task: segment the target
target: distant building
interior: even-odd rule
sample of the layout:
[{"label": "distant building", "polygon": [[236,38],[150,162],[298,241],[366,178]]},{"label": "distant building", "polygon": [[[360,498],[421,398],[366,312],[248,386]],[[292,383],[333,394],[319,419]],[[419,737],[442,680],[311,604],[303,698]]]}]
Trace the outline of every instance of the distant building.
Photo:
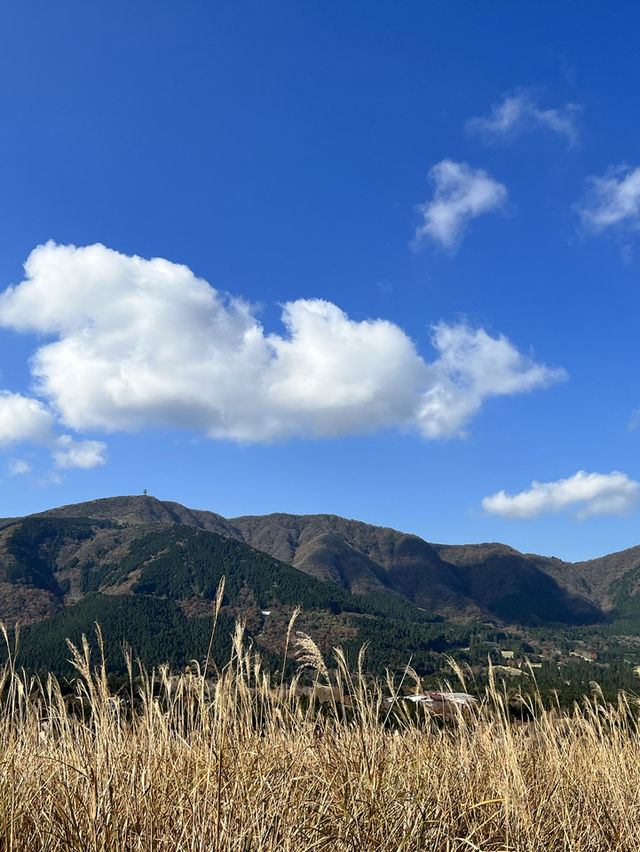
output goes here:
[{"label": "distant building", "polygon": [[447,718],[453,718],[459,710],[468,710],[478,705],[478,699],[472,695],[466,693],[452,692],[428,692],[423,694],[418,694],[410,696],[405,696],[405,699],[423,707],[430,713]]}]

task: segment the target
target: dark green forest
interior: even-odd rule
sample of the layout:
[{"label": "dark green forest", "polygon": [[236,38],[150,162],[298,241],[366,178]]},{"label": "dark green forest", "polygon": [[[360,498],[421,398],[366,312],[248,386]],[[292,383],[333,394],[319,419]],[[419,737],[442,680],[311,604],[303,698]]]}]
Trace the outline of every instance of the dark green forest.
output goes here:
[{"label": "dark green forest", "polygon": [[[187,618],[175,602],[146,597],[115,596],[92,594],[73,606],[47,620],[23,628],[19,631],[17,663],[26,669],[41,674],[51,671],[68,676],[76,672],[71,663],[67,638],[79,647],[83,634],[87,637],[94,661],[98,663],[98,647],[95,625],[99,623],[104,642],[105,660],[109,672],[121,674],[126,671],[124,650],[130,647],[134,660],[139,659],[147,668],[167,663],[174,669],[183,668],[193,659],[201,661],[205,659],[212,629],[212,617]],[[229,660],[234,622],[229,616],[220,615],[212,649],[212,660],[221,667]],[[0,649],[1,658],[6,659],[6,647]]]}]

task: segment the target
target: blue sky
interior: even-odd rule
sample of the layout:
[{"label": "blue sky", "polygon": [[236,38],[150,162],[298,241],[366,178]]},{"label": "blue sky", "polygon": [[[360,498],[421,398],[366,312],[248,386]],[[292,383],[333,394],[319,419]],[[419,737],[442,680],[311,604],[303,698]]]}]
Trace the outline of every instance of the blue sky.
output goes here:
[{"label": "blue sky", "polygon": [[638,544],[640,408],[637,343],[640,206],[640,115],[635,107],[640,64],[636,43],[640,12],[633,4],[356,2],[70,3],[3,4],[0,25],[0,516],[11,516],[101,496],[142,492],[230,515],[273,512],[331,512],[416,533],[434,542],[504,541],[520,549],[579,560]]}]

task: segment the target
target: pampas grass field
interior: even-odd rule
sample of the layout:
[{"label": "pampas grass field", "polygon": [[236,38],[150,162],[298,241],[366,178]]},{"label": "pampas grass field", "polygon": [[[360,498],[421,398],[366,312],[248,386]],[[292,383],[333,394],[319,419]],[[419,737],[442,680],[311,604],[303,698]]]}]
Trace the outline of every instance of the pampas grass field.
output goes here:
[{"label": "pampas grass field", "polygon": [[11,657],[0,678],[0,849],[5,850],[165,850],[335,852],[451,850],[635,850],[640,848],[640,745],[637,705],[624,695],[614,707],[595,696],[569,714],[532,702],[533,721],[516,723],[509,719],[505,694],[492,682],[478,708],[445,722],[411,709],[406,701],[388,701],[400,685],[373,683],[360,671],[351,672],[339,650],[328,690],[329,671],[312,641],[289,630],[286,641],[315,684],[302,700],[293,667],[290,681],[274,685],[247,644],[238,625],[229,664],[205,678],[208,661],[177,677],[163,669],[147,674],[129,660],[130,683],[113,695],[102,663],[90,659],[88,645],[69,649],[79,675],[70,696],[52,676],[45,683],[17,671]]}]

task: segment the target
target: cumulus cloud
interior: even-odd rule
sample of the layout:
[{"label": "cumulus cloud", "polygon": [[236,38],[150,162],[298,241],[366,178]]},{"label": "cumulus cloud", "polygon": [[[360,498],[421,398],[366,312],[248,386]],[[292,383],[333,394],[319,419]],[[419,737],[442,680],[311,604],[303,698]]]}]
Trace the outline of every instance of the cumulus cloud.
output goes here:
[{"label": "cumulus cloud", "polygon": [[465,425],[480,409],[484,400],[490,397],[526,392],[565,380],[568,376],[562,368],[552,369],[524,355],[504,336],[492,337],[483,329],[473,329],[463,324],[453,326],[441,323],[433,328],[433,343],[440,356],[433,364],[434,380],[432,387],[424,393],[418,416],[423,434],[431,438],[443,437],[455,434],[463,435]]},{"label": "cumulus cloud", "polygon": [[20,394],[6,391],[0,391],[0,446],[4,447],[23,442],[32,442],[38,444],[44,444],[50,440],[54,419],[43,403],[36,399],[26,397]]},{"label": "cumulus cloud", "polygon": [[640,483],[629,478],[627,474],[617,471],[608,474],[590,473],[581,470],[573,476],[552,482],[542,483],[534,481],[530,489],[511,496],[503,490],[484,498],[481,503],[486,513],[498,515],[508,519],[534,519],[542,514],[557,514],[573,509],[577,509],[576,518],[583,519],[591,516],[608,514],[625,515],[637,509],[640,504]]},{"label": "cumulus cloud", "polygon": [[[25,265],[26,279],[0,296],[0,325],[52,336],[30,359],[37,389],[59,422],[74,430],[133,431],[156,426],[184,428],[212,438],[263,443],[295,437],[334,437],[391,428],[419,431],[426,439],[459,436],[487,397],[531,391],[564,378],[564,371],[551,369],[521,354],[507,339],[459,324],[434,326],[432,342],[437,356],[431,363],[420,356],[413,341],[400,327],[384,319],[353,321],[337,305],[318,299],[293,300],[282,307],[283,333],[266,333],[251,307],[239,299],[223,295],[183,266],[158,258],[150,260],[122,255],[101,245],[77,248],[49,243],[34,250]],[[83,467],[104,458],[104,449],[90,442],[72,451],[58,440],[53,456],[61,467],[71,458]]]},{"label": "cumulus cloud", "polygon": [[508,195],[506,187],[492,178],[488,173],[480,169],[473,169],[465,162],[460,163],[445,159],[431,168],[429,177],[434,186],[434,194],[432,200],[418,207],[424,221],[415,231],[414,244],[418,245],[426,238],[432,239],[451,251],[455,250],[461,241],[469,221],[481,215],[501,208],[506,200]]},{"label": "cumulus cloud", "polygon": [[570,147],[578,142],[578,117],[581,109],[576,105],[570,103],[559,109],[541,109],[537,104],[532,89],[522,89],[513,93],[505,95],[500,103],[492,105],[489,116],[472,118],[466,124],[467,130],[480,134],[488,142],[504,139],[511,139],[521,134],[540,128],[545,128],[565,138]]},{"label": "cumulus cloud", "polygon": [[[56,422],[55,418],[42,401],[7,391],[0,391],[0,448],[25,443],[31,443],[51,450],[54,462],[61,467],[77,467],[88,468],[104,462],[106,447],[103,443],[94,441],[76,441],[68,435],[56,435],[54,429]],[[14,460],[9,462],[11,475],[28,472],[30,466],[24,467],[26,463],[19,460]]]},{"label": "cumulus cloud", "polygon": [[633,169],[625,165],[619,165],[608,169],[604,176],[593,176],[588,179],[589,188],[587,194],[575,207],[585,227],[594,232],[600,232],[612,227],[626,224],[637,230],[640,225],[640,167]]},{"label": "cumulus cloud", "polygon": [[56,439],[52,453],[52,457],[57,467],[64,468],[75,468],[90,469],[106,463],[106,444],[100,441],[92,440],[77,441],[68,435],[61,435]]}]

